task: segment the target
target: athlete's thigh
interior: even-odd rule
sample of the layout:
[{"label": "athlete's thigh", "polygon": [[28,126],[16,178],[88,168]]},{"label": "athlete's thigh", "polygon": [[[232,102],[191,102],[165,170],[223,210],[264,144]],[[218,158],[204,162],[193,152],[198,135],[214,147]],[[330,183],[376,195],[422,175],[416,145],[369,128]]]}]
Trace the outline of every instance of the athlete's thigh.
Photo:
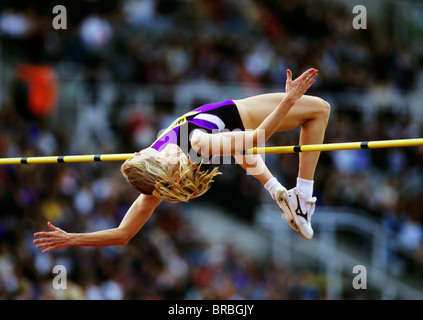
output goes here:
[{"label": "athlete's thigh", "polygon": [[[245,127],[247,129],[255,129],[261,124],[268,115],[270,115],[283,99],[285,97],[285,93],[270,93],[250,97],[240,100],[235,100]],[[314,96],[304,95],[295,103],[286,116],[278,131],[285,131],[293,129],[301,125],[305,122],[313,118],[320,107],[322,99]]]}]

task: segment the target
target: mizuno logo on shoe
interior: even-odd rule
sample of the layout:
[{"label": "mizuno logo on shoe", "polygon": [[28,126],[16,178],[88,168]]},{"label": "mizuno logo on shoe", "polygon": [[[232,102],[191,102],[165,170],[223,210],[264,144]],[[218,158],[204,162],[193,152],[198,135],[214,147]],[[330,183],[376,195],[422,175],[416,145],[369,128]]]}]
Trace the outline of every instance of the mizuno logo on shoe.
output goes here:
[{"label": "mizuno logo on shoe", "polygon": [[298,195],[296,195],[297,203],[297,209],[295,211],[296,215],[303,217],[307,222],[308,220],[308,212],[304,213],[303,212],[300,205],[300,201]]}]

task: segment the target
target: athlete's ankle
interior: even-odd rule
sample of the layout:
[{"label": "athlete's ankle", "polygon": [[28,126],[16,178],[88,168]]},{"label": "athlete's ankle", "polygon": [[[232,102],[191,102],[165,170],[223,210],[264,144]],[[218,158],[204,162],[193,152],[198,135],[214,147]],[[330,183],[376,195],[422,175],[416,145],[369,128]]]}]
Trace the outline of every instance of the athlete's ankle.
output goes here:
[{"label": "athlete's ankle", "polygon": [[311,201],[313,197],[313,189],[314,181],[312,180],[303,179],[298,177],[296,187],[297,193],[302,200],[305,201]]},{"label": "athlete's ankle", "polygon": [[285,187],[282,186],[275,177],[273,177],[266,182],[266,184],[264,184],[264,188],[268,191],[272,198],[272,199],[277,200],[276,194],[277,192],[277,190],[286,190]]}]

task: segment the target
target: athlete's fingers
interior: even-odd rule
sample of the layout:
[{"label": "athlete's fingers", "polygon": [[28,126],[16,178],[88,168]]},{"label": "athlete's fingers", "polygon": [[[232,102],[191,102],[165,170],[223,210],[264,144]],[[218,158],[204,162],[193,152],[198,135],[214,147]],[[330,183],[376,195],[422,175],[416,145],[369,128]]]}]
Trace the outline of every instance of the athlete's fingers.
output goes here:
[{"label": "athlete's fingers", "polygon": [[49,229],[53,231],[60,230],[60,229],[56,227],[50,222],[48,222],[47,225]]},{"label": "athlete's fingers", "polygon": [[55,249],[54,246],[53,247],[49,247],[46,249],[42,250],[42,253],[47,253]]},{"label": "athlete's fingers", "polygon": [[38,243],[42,243],[50,240],[47,238],[40,238],[38,239],[34,239],[33,242],[34,244]]},{"label": "athlete's fingers", "polygon": [[50,232],[45,232],[44,231],[40,232],[34,233],[34,237],[47,237],[51,236]]},{"label": "athlete's fingers", "polygon": [[318,74],[317,70],[314,71],[310,73],[306,74],[306,76],[304,80],[306,84],[308,87],[312,85],[312,84],[316,82],[315,78],[319,75]]},{"label": "athlete's fingers", "polygon": [[286,71],[287,77],[287,81],[292,81],[292,73],[290,69],[287,69]]},{"label": "athlete's fingers", "polygon": [[313,68],[311,68],[307,70],[299,77],[306,80],[314,79],[317,76],[318,70]]},{"label": "athlete's fingers", "polygon": [[46,242],[36,245],[36,248],[42,248],[49,247],[51,244],[49,242]]},{"label": "athlete's fingers", "polygon": [[306,81],[310,83],[313,83],[318,75],[317,73],[314,73],[312,74],[306,78]]}]

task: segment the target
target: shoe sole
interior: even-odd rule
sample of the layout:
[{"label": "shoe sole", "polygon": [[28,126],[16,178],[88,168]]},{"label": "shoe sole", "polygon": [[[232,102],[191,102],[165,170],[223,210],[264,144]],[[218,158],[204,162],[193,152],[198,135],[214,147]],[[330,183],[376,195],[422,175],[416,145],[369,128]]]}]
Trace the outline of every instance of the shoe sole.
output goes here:
[{"label": "shoe sole", "polygon": [[281,209],[282,210],[286,220],[293,229],[301,234],[303,238],[309,240],[313,237],[308,237],[303,234],[297,225],[295,217],[289,206],[288,201],[288,194],[285,190],[282,195],[281,199],[282,201],[280,210]]},{"label": "shoe sole", "polygon": [[281,202],[280,206],[279,204],[278,204],[282,212],[283,218],[287,221],[291,228],[297,232],[301,232],[300,231],[297,225],[287,202],[288,195],[287,191],[283,191],[280,198]]}]

